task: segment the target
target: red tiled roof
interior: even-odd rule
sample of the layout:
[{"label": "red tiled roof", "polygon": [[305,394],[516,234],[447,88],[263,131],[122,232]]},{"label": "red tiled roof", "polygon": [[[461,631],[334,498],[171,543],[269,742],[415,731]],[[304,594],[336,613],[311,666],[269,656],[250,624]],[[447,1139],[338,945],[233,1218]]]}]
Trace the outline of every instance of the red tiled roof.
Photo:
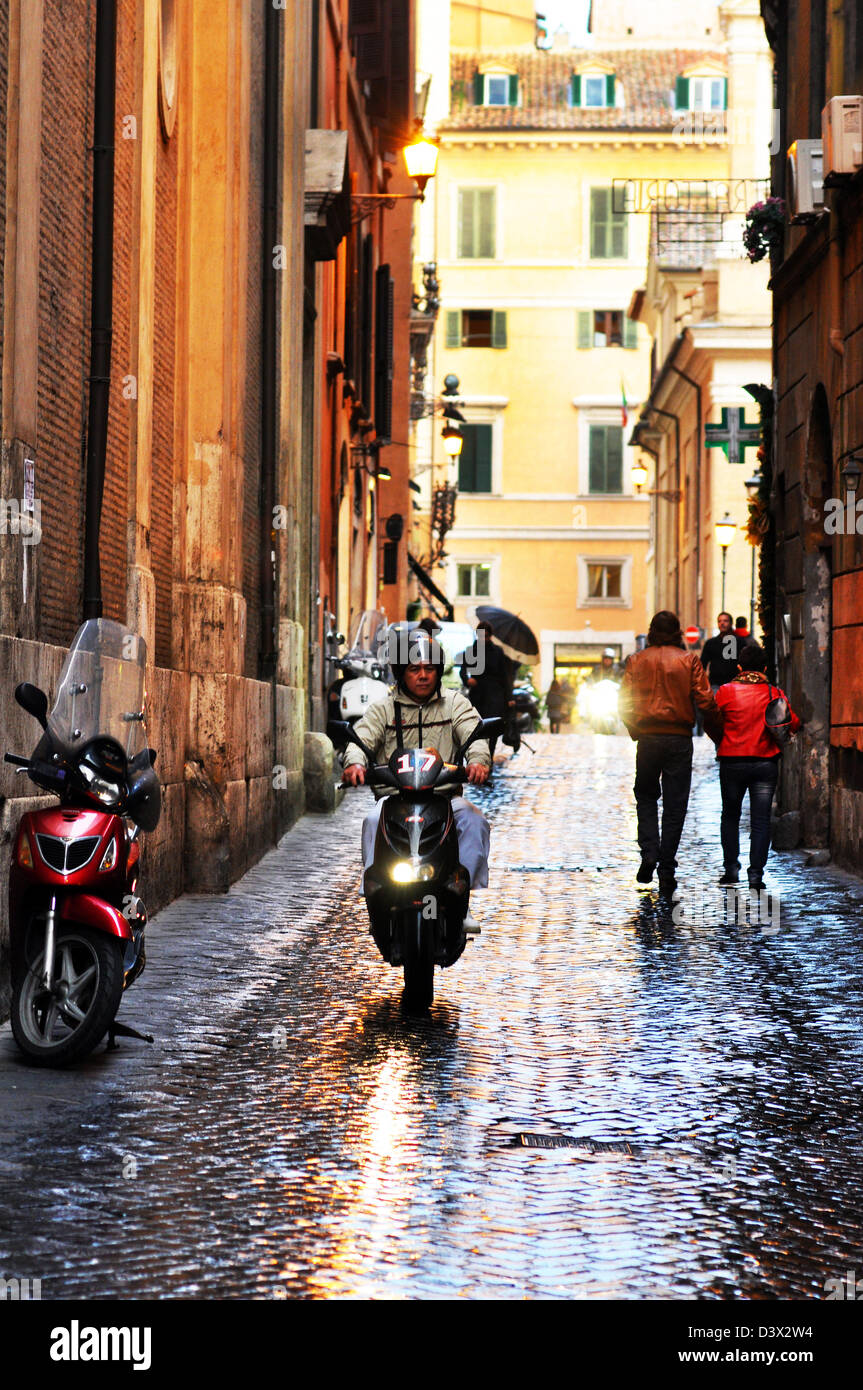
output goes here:
[{"label": "red tiled roof", "polygon": [[[584,50],[552,51],[520,49],[484,51],[456,50],[451,57],[451,114],[441,125],[441,130],[498,129],[557,129],[670,130],[674,124],[674,91],[676,78],[686,70],[705,62],[727,68],[723,50]],[[594,60],[609,67],[623,85],[624,106],[616,108],[583,108],[570,105],[571,75]],[[474,106],[474,74],[478,69],[496,64],[519,75],[519,107]]]}]

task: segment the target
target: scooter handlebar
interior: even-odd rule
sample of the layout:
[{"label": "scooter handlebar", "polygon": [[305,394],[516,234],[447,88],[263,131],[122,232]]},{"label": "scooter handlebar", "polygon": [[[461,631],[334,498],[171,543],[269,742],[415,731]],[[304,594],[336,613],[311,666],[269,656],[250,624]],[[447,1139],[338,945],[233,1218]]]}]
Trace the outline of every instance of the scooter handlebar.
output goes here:
[{"label": "scooter handlebar", "polygon": [[4,761],[18,767],[29,768],[30,764],[30,759],[7,752],[4,757]]}]

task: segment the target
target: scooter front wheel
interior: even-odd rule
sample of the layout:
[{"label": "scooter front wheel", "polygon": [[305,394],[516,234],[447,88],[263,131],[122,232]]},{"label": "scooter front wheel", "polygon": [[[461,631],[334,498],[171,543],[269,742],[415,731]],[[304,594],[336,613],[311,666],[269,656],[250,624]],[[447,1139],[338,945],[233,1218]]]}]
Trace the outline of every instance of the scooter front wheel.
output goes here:
[{"label": "scooter front wheel", "polygon": [[404,923],[404,1006],[408,1012],[422,1012],[428,1009],[433,1002],[434,986],[434,932],[433,923],[425,920],[421,911],[406,916]]},{"label": "scooter front wheel", "polygon": [[81,926],[63,925],[58,931],[55,956],[54,987],[48,992],[43,983],[44,950],[29,964],[15,984],[11,1010],[12,1031],[19,1048],[36,1064],[50,1066],[67,1064],[79,1060],[93,1050],[105,1035],[118,1009],[123,989],[123,944],[112,936]]}]

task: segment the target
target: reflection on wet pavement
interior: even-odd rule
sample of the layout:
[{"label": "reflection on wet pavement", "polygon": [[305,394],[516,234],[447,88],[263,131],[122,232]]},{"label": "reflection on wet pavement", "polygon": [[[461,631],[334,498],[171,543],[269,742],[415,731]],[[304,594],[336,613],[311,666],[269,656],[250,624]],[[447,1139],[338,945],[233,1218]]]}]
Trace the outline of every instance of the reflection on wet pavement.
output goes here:
[{"label": "reflection on wet pavement", "polygon": [[623,738],[536,736],[537,755],[521,752],[476,798],[494,821],[491,889],[474,900],[484,932],[452,969],[436,974],[437,1002],[425,1020],[402,1015],[399,976],[381,961],[366,931],[355,854],[367,793],[350,794],[334,820],[309,819],[223,900],[187,899],[160,915],[137,1004],[122,1015],[161,1033],[155,1049],[130,1044],[71,1079],[20,1068],[4,1030],[0,1051],[4,1112],[32,1091],[38,1124],[0,1138],[0,1273],[42,1277],[44,1297],[823,1297],[825,1280],[860,1266],[863,1210],[859,1181],[863,1044],[859,881],[830,869],[804,871],[800,855],[771,857],[767,883],[782,898],[778,931],[684,909],[719,872],[717,775],[705,740],[698,741],[693,798],[681,852],[682,912],[634,883],[633,745]]}]

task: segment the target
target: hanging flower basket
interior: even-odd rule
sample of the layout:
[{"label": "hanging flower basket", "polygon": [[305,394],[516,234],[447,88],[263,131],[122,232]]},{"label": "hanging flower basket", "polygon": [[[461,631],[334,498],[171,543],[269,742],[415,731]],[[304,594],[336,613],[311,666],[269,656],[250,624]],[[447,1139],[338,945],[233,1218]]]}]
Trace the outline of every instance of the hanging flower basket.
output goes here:
[{"label": "hanging flower basket", "polygon": [[776,197],[770,197],[764,201],[755,203],[748,211],[746,217],[746,224],[743,234],[743,243],[750,262],[757,262],[772,254],[781,250],[784,238],[785,220],[785,205],[783,199]]}]

